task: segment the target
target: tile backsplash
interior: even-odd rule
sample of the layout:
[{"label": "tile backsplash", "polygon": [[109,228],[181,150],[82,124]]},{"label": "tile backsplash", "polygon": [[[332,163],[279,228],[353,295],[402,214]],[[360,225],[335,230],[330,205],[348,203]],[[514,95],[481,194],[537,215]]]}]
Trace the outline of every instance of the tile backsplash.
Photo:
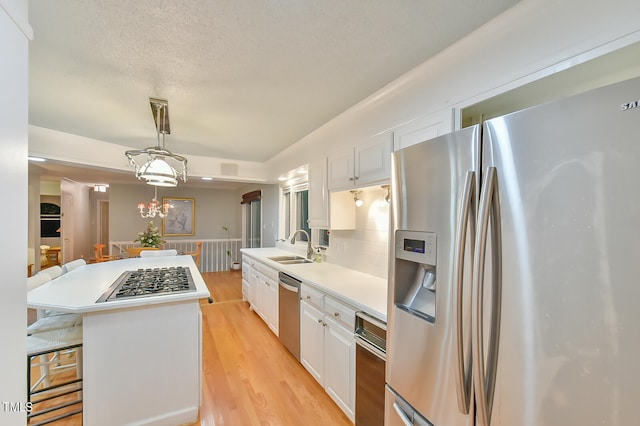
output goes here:
[{"label": "tile backsplash", "polygon": [[388,262],[389,222],[389,205],[384,199],[387,192],[380,187],[364,188],[359,196],[364,202],[363,206],[356,208],[356,230],[330,231],[330,247],[325,251],[327,261],[339,265],[383,278],[387,278]]},{"label": "tile backsplash", "polygon": [[[325,261],[382,278],[387,279],[388,264],[389,220],[390,205],[384,200],[387,190],[377,186],[376,187],[364,188],[359,196],[364,202],[362,206],[356,209],[356,225],[354,230],[330,230],[330,246],[324,251]],[[294,246],[290,244],[288,240],[280,240],[276,242],[276,247],[297,253],[302,256],[306,256],[306,244],[299,242]],[[313,239],[315,247],[318,236],[314,234]],[[318,233],[317,229],[311,232]]]}]

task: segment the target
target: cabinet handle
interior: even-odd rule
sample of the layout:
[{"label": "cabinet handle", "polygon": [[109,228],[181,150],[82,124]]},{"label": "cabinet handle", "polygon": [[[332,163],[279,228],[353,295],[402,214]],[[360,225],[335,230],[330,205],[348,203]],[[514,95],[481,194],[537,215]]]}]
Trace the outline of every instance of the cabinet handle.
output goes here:
[{"label": "cabinet handle", "polygon": [[318,321],[317,319],[318,323],[323,323],[322,319],[318,319]]},{"label": "cabinet handle", "polygon": [[308,294],[306,297],[306,300],[311,300],[311,298]]},{"label": "cabinet handle", "polygon": [[339,312],[335,312],[334,315],[334,317],[339,317],[340,315],[340,313]]},{"label": "cabinet handle", "polygon": [[359,176],[355,176],[354,179],[355,180],[359,179]]},{"label": "cabinet handle", "polygon": [[354,181],[355,180],[354,177],[351,176],[347,179],[350,181]]}]

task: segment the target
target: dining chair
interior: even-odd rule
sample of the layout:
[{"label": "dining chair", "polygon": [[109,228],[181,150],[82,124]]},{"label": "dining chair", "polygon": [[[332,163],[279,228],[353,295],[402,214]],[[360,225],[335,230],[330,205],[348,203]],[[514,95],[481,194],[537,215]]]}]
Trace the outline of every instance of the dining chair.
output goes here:
[{"label": "dining chair", "polygon": [[73,270],[81,266],[86,265],[86,261],[84,259],[80,258],[81,259],[76,259],[67,263],[65,263],[62,267],[62,274],[64,274]]},{"label": "dining chair", "polygon": [[103,252],[106,246],[105,244],[95,244],[94,247],[95,253],[95,257],[94,261],[97,262],[103,262],[112,260],[116,260],[120,257],[113,255],[105,255]]},{"label": "dining chair", "polygon": [[187,255],[191,255],[194,259],[195,262],[198,269],[200,269],[202,243],[203,242],[200,241],[196,242],[196,250],[192,252],[186,252],[183,254]]},{"label": "dining chair", "polygon": [[140,258],[153,257],[176,256],[177,256],[177,250],[173,249],[169,249],[167,250],[145,250],[140,252]]}]

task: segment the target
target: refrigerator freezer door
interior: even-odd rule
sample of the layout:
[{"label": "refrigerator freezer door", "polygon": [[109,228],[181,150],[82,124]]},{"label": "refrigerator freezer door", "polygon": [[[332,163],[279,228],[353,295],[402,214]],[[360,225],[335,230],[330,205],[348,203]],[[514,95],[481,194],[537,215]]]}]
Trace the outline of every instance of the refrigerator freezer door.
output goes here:
[{"label": "refrigerator freezer door", "polygon": [[640,190],[637,177],[640,160],[640,108],[628,108],[640,99],[640,78],[488,121],[483,132],[483,170],[495,166],[501,211],[502,253],[502,291],[500,339],[495,397],[491,413],[490,426],[539,426],[592,425],[625,426],[638,423],[637,394],[640,378],[640,280]]},{"label": "refrigerator freezer door", "polygon": [[[387,383],[420,414],[435,425],[464,426],[473,425],[473,410],[463,413],[458,407],[456,367],[458,368],[454,320],[456,293],[453,282],[453,270],[457,224],[463,192],[468,173],[477,174],[479,157],[479,127],[475,126],[400,150],[393,155],[392,192],[394,197],[392,217],[393,232],[391,238],[396,255],[390,265],[388,321],[389,336],[387,358]],[[471,255],[473,238],[470,234],[467,238],[467,273],[463,279],[464,302],[467,312],[471,293]],[[464,357],[469,360],[470,315],[463,315]],[[418,309],[406,300],[425,299]],[[386,412],[394,412],[393,406],[385,406]],[[435,304],[433,309],[424,307],[431,301]],[[472,397],[466,400],[472,404]]]}]

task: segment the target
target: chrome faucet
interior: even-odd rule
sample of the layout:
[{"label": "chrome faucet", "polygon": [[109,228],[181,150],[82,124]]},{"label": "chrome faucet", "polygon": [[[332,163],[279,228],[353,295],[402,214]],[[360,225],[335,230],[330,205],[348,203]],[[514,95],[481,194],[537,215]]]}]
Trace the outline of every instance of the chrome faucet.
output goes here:
[{"label": "chrome faucet", "polygon": [[291,244],[295,244],[296,240],[296,236],[298,233],[302,233],[306,236],[308,245],[307,250],[307,259],[312,259],[314,251],[312,246],[311,243],[311,239],[309,235],[304,229],[299,229],[301,230],[297,230],[292,234],[291,241],[290,239]]}]

